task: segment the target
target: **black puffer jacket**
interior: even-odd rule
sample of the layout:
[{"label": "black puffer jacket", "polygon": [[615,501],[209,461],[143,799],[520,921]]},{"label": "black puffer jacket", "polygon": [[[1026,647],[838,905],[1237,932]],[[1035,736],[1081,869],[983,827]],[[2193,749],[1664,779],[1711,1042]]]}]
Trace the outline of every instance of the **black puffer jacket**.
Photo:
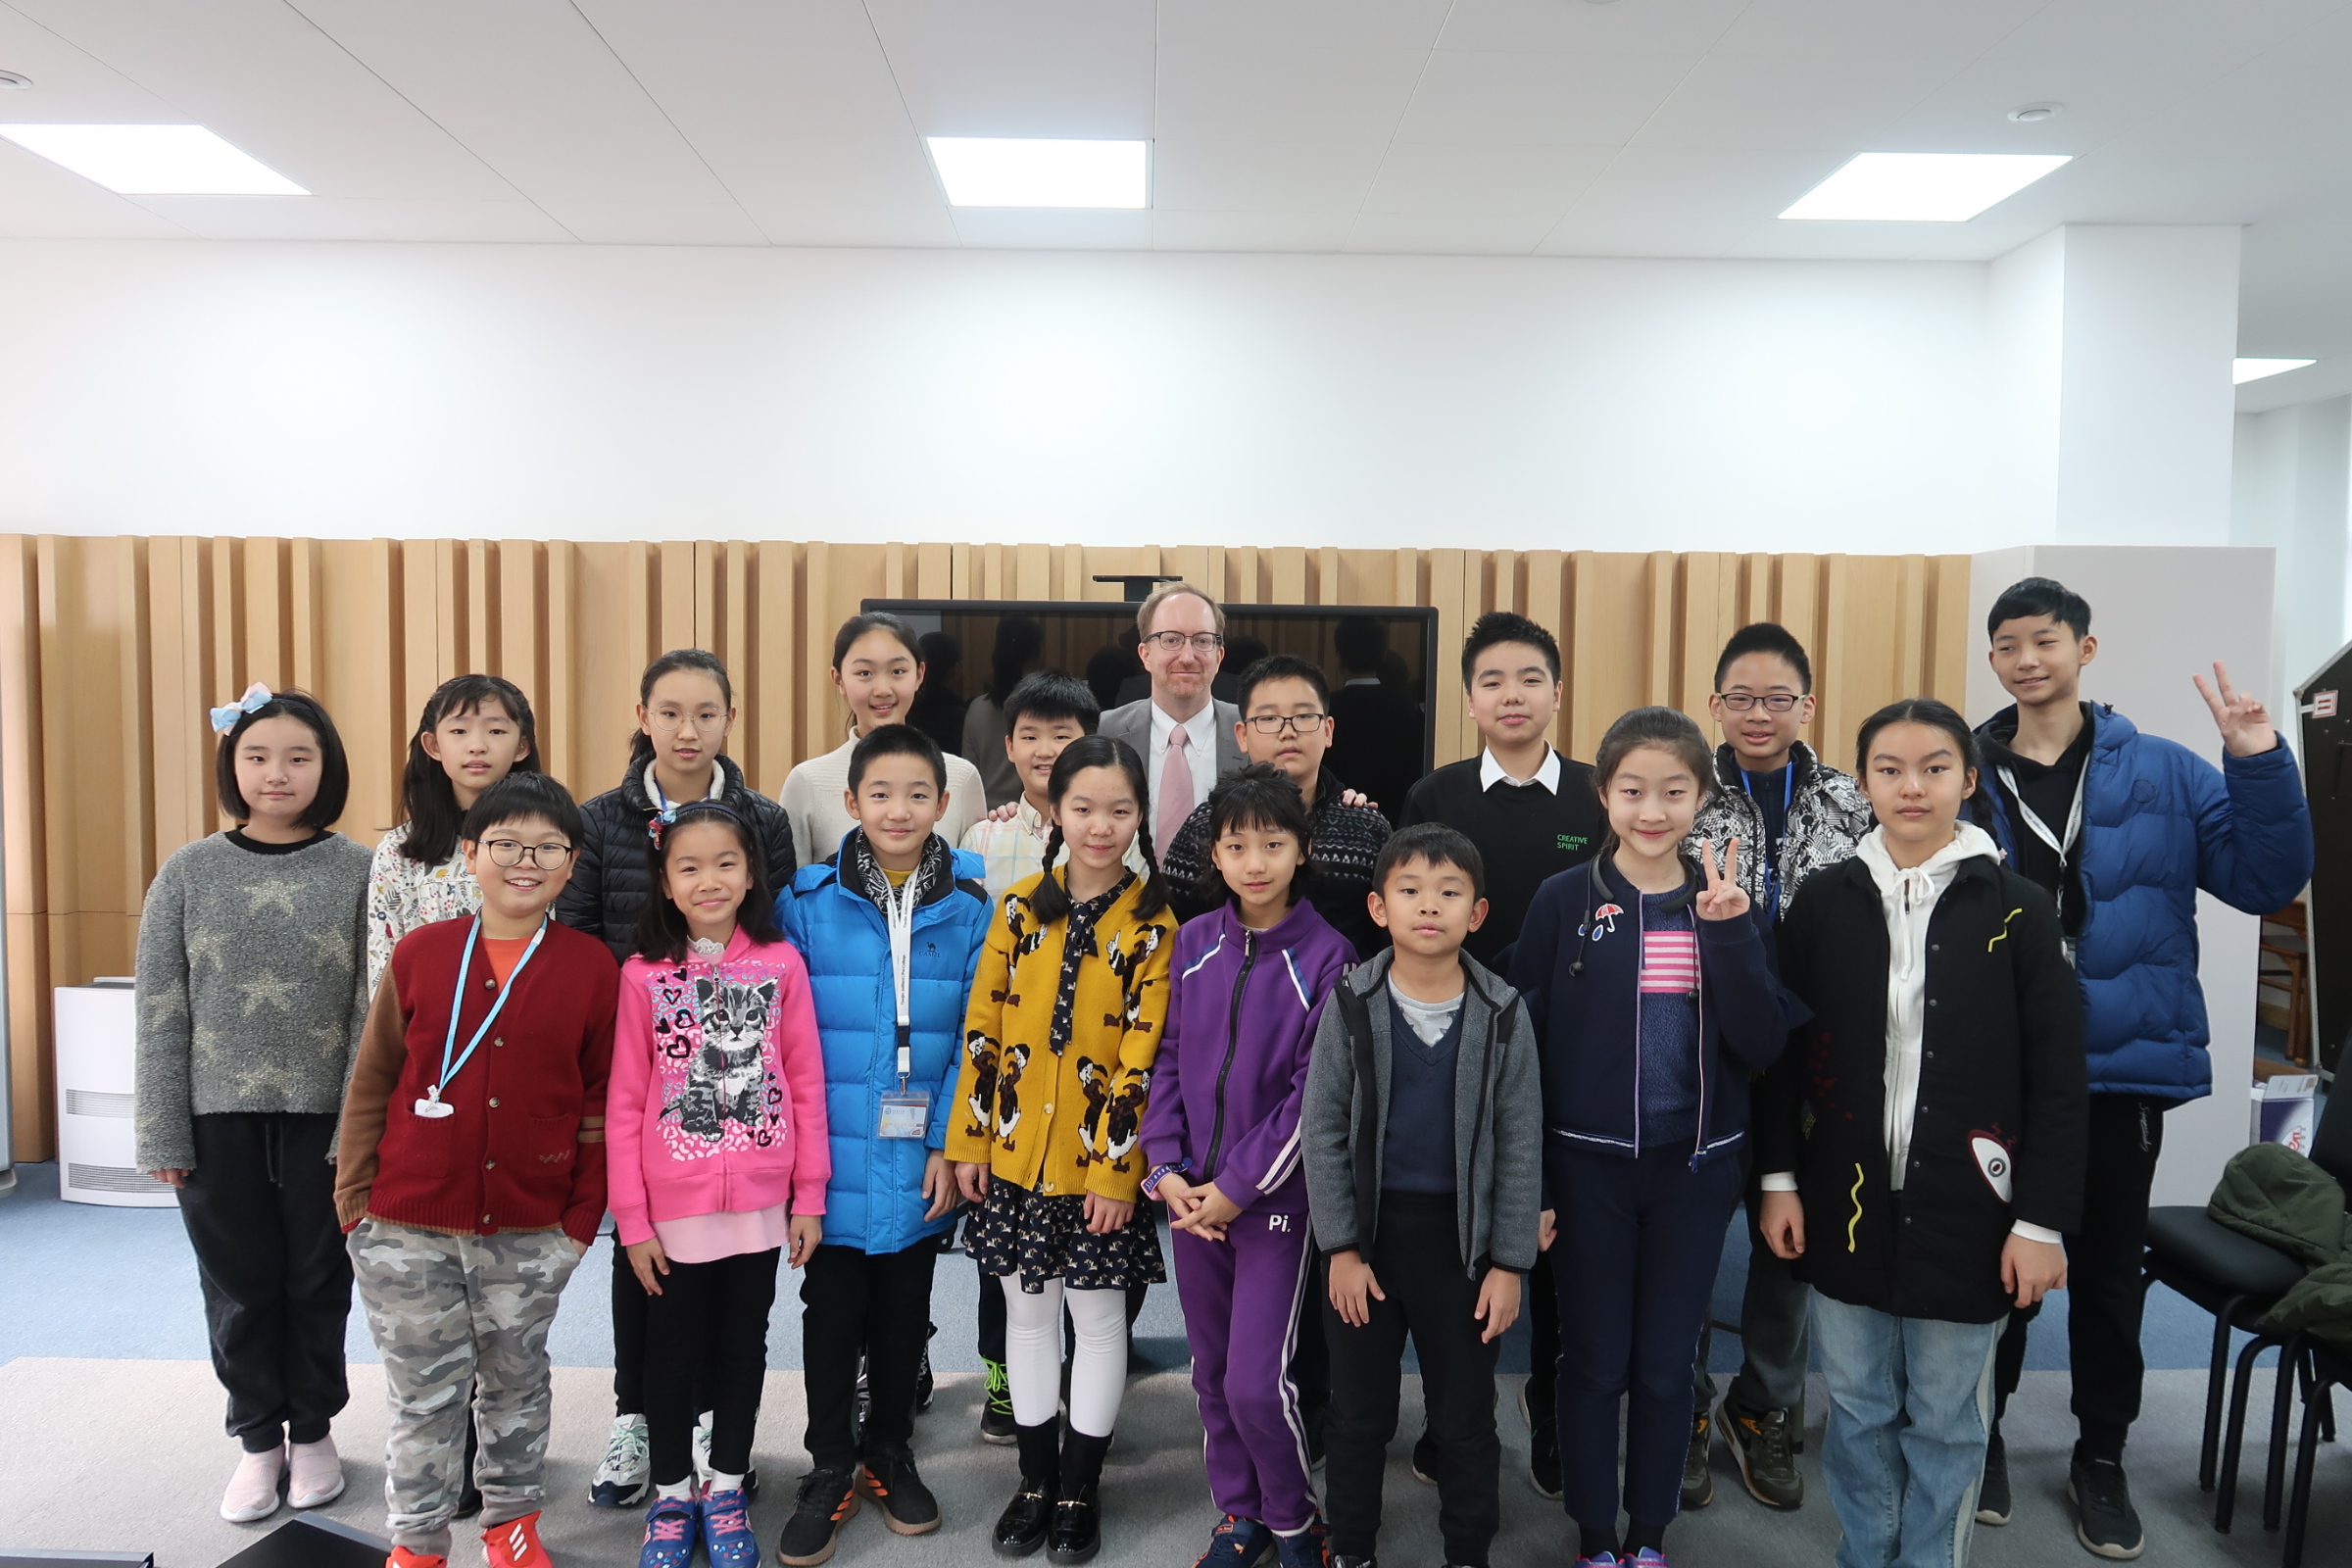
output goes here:
[{"label": "black puffer jacket", "polygon": [[[638,917],[653,886],[649,862],[649,822],[656,810],[644,785],[644,765],[640,762],[627,769],[619,786],[590,800],[582,807],[585,830],[569,883],[557,902],[556,914],[564,923],[603,939],[619,959],[631,956]],[[716,760],[724,781],[720,799],[751,821],[764,849],[771,894],[790,886],[797,865],[789,821],[778,804],[749,788],[735,760],[721,754]]]}]

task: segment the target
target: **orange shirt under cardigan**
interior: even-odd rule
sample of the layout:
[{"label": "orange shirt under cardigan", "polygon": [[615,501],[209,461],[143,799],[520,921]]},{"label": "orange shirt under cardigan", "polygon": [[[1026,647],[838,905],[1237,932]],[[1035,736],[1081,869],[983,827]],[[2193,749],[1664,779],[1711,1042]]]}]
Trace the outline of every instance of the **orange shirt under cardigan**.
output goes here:
[{"label": "orange shirt under cardigan", "polygon": [[[364,1216],[450,1235],[561,1229],[584,1249],[593,1243],[606,1203],[605,1117],[619,972],[608,947],[595,938],[551,920],[538,951],[511,981],[512,995],[473,1055],[441,1091],[450,1116],[422,1118],[413,1108],[439,1076],[455,988],[473,920],[456,919],[421,926],[399,942],[369,1011],[343,1108],[335,1187],[338,1220],[347,1232]],[[485,944],[476,945],[460,1007],[455,1052],[462,1053],[501,993]]]}]

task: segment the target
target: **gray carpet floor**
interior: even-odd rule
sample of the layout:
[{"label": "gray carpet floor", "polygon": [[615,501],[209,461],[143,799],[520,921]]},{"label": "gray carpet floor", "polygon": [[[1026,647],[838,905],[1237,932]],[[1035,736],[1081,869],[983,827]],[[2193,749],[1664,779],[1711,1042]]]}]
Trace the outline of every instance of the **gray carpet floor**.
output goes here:
[{"label": "gray carpet floor", "polygon": [[[214,1509],[235,1453],[220,1430],[220,1396],[204,1362],[20,1357],[0,1370],[0,1551],[33,1546],[154,1550],[159,1568],[213,1568],[280,1521],[241,1527],[220,1522]],[[1180,1565],[1194,1560],[1213,1521],[1200,1468],[1199,1425],[1187,1376],[1166,1371],[1134,1380],[1105,1476],[1105,1563]],[[2147,1562],[2171,1565],[2276,1564],[2280,1546],[2259,1524],[2260,1447],[2249,1445],[2249,1492],[2232,1535],[2216,1535],[2194,1476],[2203,1379],[2195,1373],[2152,1372],[2130,1460],[2148,1533]],[[1011,1451],[977,1442],[978,1378],[950,1374],[917,1428],[917,1454],[947,1517],[938,1535],[905,1540],[888,1534],[869,1509],[846,1526],[836,1562],[976,1568],[992,1563],[987,1531],[1014,1479]],[[2010,1527],[1977,1531],[1972,1561],[1984,1568],[2094,1562],[2075,1544],[2063,1492],[2070,1434],[2064,1374],[2030,1372],[2007,1426],[2018,1511]],[[560,1568],[618,1568],[636,1562],[637,1518],[589,1508],[583,1498],[609,1421],[609,1373],[559,1368],[545,1540]],[[1800,1512],[1775,1515],[1747,1498],[1728,1455],[1718,1448],[1716,1500],[1674,1525],[1668,1549],[1682,1567],[1823,1565],[1834,1560],[1837,1527],[1818,1486],[1819,1386],[1804,1469],[1812,1494]],[[1569,1542],[1562,1514],[1525,1483],[1526,1431],[1515,1410],[1516,1379],[1505,1379],[1503,1529],[1493,1558],[1496,1566],[1564,1563]],[[351,1488],[327,1513],[368,1530],[380,1530],[384,1405],[376,1367],[352,1366],[353,1403],[337,1427]],[[792,1479],[802,1471],[800,1377],[770,1373],[757,1456],[769,1488],[754,1511],[768,1545],[789,1509]],[[1433,1492],[1412,1480],[1405,1462],[1409,1433],[1393,1447],[1382,1559],[1393,1568],[1432,1568],[1441,1561]],[[2352,1442],[2320,1451],[2309,1562],[2320,1566],[2352,1560]],[[479,1549],[466,1541],[453,1561],[473,1568]],[[2268,1374],[2257,1389],[2257,1409],[2267,1404]]]}]

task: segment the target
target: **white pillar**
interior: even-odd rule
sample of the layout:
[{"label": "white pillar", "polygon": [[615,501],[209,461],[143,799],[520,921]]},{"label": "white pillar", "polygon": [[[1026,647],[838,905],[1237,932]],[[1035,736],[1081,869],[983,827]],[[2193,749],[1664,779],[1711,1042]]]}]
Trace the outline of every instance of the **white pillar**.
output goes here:
[{"label": "white pillar", "polygon": [[2328,662],[2352,635],[2352,606],[2347,606],[2347,534],[2352,528],[2352,398],[2335,397],[2236,416],[2232,544],[2274,547],[2278,555],[2271,676],[2266,692],[2275,703]]},{"label": "white pillar", "polygon": [[2066,225],[1992,263],[1989,294],[1996,385],[2009,448],[2011,506],[2022,543],[2218,545],[2230,543],[2232,392],[2229,373],[2236,337],[2239,231],[2235,226]]}]

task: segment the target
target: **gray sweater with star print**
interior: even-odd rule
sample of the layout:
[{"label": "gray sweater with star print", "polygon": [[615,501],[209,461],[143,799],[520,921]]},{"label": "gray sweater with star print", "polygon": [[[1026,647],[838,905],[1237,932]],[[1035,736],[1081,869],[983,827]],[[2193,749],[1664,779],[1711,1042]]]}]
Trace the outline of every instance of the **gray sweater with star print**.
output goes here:
[{"label": "gray sweater with star print", "polygon": [[365,915],[371,854],[366,847],[333,833],[289,854],[257,854],[217,833],[183,847],[167,860],[149,887],[140,924],[136,962],[136,1161],[144,1171],[194,1166],[192,1116],[222,1112],[338,1112],[368,1006]]}]

